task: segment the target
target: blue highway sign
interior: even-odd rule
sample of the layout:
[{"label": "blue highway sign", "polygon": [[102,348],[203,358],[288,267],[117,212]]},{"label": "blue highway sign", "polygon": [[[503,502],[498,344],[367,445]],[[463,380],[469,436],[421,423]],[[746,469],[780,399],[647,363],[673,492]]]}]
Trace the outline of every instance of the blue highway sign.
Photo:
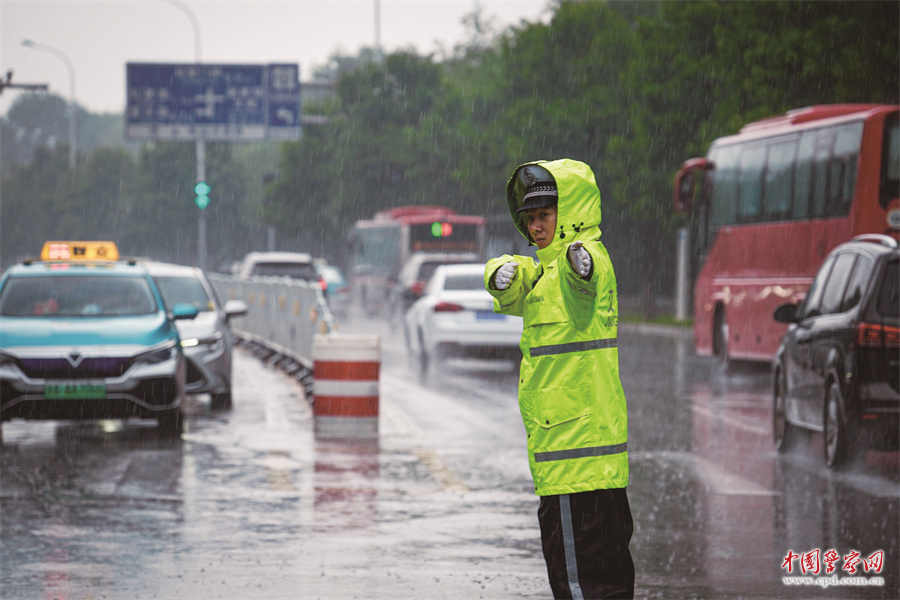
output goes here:
[{"label": "blue highway sign", "polygon": [[248,64],[171,64],[127,63],[126,138],[133,140],[213,140],[236,141],[288,140],[299,138],[301,117],[299,66],[291,64],[252,65]]}]

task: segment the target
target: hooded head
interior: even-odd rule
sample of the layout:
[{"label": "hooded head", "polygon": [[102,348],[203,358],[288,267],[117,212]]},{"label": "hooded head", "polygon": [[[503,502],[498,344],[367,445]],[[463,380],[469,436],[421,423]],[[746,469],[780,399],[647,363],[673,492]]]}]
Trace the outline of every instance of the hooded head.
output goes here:
[{"label": "hooded head", "polygon": [[535,161],[521,165],[514,171],[507,185],[507,200],[514,223],[522,235],[532,243],[524,216],[526,210],[557,204],[557,227],[552,243],[546,248],[537,252],[541,261],[551,260],[561,252],[564,247],[577,239],[596,239],[600,237],[601,207],[600,193],[592,170],[587,164],[569,159],[562,159],[553,161]]}]

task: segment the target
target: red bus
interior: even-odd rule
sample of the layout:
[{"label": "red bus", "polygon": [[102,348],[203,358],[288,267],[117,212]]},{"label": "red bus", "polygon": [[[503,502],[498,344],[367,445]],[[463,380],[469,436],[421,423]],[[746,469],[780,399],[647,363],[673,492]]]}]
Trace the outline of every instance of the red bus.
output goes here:
[{"label": "red bus", "polygon": [[474,253],[481,258],[484,239],[485,221],[484,217],[458,214],[451,209],[440,206],[402,206],[376,213],[373,219],[357,221],[350,236],[351,246],[350,275],[354,298],[369,315],[384,314],[388,297],[397,279],[400,269],[414,252],[440,253]]},{"label": "red bus", "polygon": [[726,359],[769,361],[775,354],[786,326],[775,322],[771,316],[778,304],[801,301],[823,259],[833,247],[861,233],[884,233],[900,240],[900,125],[897,120],[900,107],[883,105],[824,105],[799,109],[744,125],[738,134],[714,140],[706,157],[686,160],[675,179],[675,210],[692,215],[692,272],[696,274],[693,303],[695,349],[699,355],[716,355]]}]

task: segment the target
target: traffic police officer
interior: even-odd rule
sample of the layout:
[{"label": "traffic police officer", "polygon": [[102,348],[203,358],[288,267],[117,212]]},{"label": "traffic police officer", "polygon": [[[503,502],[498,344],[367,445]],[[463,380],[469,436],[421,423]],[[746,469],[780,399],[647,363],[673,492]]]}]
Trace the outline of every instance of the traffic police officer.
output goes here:
[{"label": "traffic police officer", "polygon": [[519,404],[528,439],[529,462],[540,504],[538,513],[544,554],[554,598],[633,598],[634,566],[628,546],[634,528],[625,487],[628,483],[627,424],[626,402],[618,371],[617,332],[617,288],[612,264],[600,238],[601,198],[592,169],[582,162],[565,159],[529,162],[517,168],[507,184],[507,201],[515,226],[537,249],[538,263],[529,257],[505,255],[487,262],[484,285],[494,297],[494,312],[524,317],[521,347],[523,357],[520,369]]}]

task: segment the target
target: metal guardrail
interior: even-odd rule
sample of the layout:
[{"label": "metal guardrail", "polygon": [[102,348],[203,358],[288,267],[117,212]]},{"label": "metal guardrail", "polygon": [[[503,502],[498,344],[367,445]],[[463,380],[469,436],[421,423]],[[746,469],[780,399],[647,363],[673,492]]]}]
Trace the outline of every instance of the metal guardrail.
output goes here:
[{"label": "metal guardrail", "polygon": [[241,345],[251,351],[255,356],[272,364],[301,381],[308,398],[312,396],[313,342],[315,334],[327,334],[335,331],[335,324],[321,288],[317,283],[282,277],[257,277],[246,279],[210,273],[208,277],[218,297],[223,303],[231,299],[242,300],[248,304],[248,313],[233,323],[232,330]]}]

